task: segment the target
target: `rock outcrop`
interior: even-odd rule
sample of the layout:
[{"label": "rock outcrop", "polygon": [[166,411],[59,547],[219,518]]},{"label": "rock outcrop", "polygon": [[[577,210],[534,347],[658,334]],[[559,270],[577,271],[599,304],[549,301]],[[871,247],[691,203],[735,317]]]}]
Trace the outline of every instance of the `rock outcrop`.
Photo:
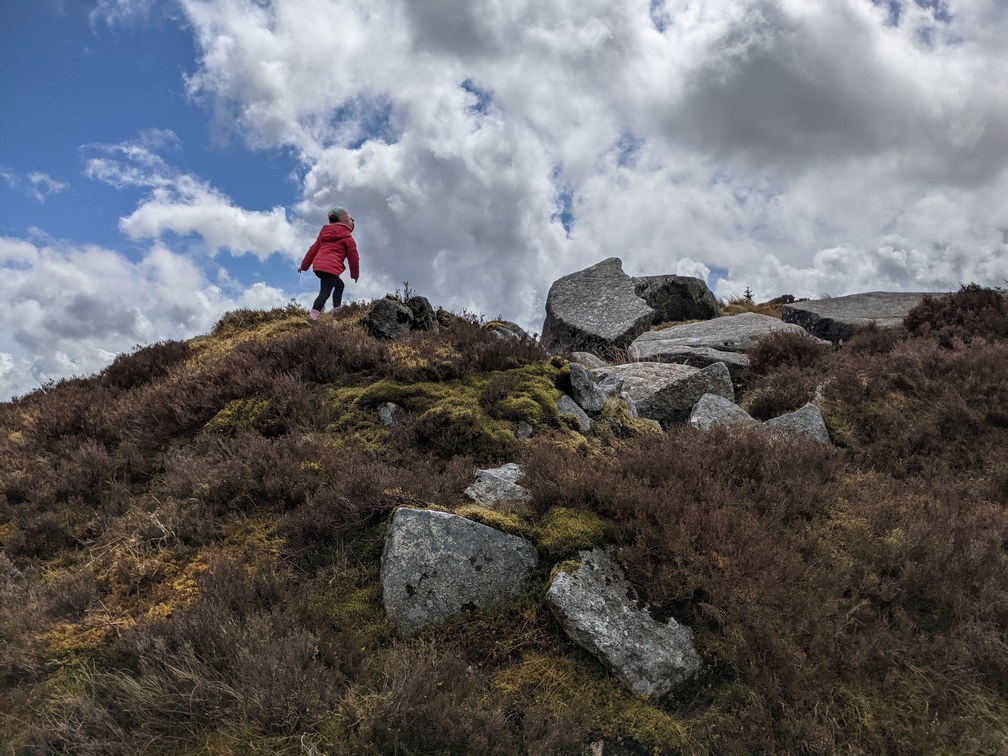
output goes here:
[{"label": "rock outcrop", "polygon": [[632,278],[636,292],[654,311],[653,324],[676,321],[691,320],[705,320],[718,317],[721,313],[719,303],[704,281],[694,277],[671,275]]},{"label": "rock outcrop", "polygon": [[606,367],[592,371],[598,381],[606,380],[608,376],[615,375],[623,380],[623,391],[629,395],[640,417],[656,420],[664,427],[687,420],[693,408],[703,395],[709,393],[734,401],[734,390],[728,368],[722,363],[716,363],[702,369],[680,364],[641,362]]},{"label": "rock outcrop", "polygon": [[633,590],[619,567],[606,552],[598,548],[578,554],[579,567],[558,570],[552,579],[547,594],[547,600],[567,634],[577,643],[600,659],[634,694],[662,697],[700,670],[700,658],[694,646],[692,630],[672,619],[662,623],[655,620],[635,603]]},{"label": "rock outcrop", "polygon": [[587,351],[606,358],[615,351],[626,347],[652,324],[654,312],[636,293],[633,280],[623,272],[620,258],[612,257],[586,269],[564,276],[553,283],[547,296],[546,313],[541,340],[544,348],[554,352]]},{"label": "rock outcrop", "polygon": [[401,508],[395,512],[387,534],[381,562],[384,607],[390,619],[405,633],[413,633],[427,625],[441,621],[463,610],[487,607],[514,597],[522,591],[538,559],[536,548],[528,541],[456,515],[436,511]]},{"label": "rock outcrop", "polygon": [[532,341],[532,337],[523,329],[518,325],[510,321],[500,320],[493,320],[482,326],[484,330],[488,331],[498,338],[504,341],[518,342],[525,341]]},{"label": "rock outcrop", "polygon": [[387,296],[376,300],[369,305],[364,321],[364,325],[370,334],[378,338],[387,339],[396,339],[404,336],[413,331],[439,331],[439,324],[433,308],[425,297],[415,296],[403,302]]},{"label": "rock outcrop", "polygon": [[919,293],[870,292],[833,298],[795,302],[782,305],[782,321],[799,325],[814,336],[838,344],[844,343],[859,331],[871,325],[881,328],[894,327],[900,324],[909,312],[928,296],[941,297],[948,293]]},{"label": "rock outcrop", "polygon": [[594,426],[594,422],[592,420],[578,403],[568,395],[564,394],[557,399],[557,408],[558,412],[561,417],[571,417],[576,420],[582,433],[587,434],[591,432]]},{"label": "rock outcrop", "polygon": [[380,419],[385,427],[390,428],[395,428],[401,425],[406,419],[406,412],[403,408],[396,404],[391,402],[386,402],[378,405],[377,409]]},{"label": "rock outcrop", "polygon": [[531,498],[531,493],[518,483],[524,476],[524,470],[519,464],[509,463],[497,468],[481,469],[476,470],[476,481],[465,490],[465,495],[479,504],[492,507],[505,502],[525,502]]}]

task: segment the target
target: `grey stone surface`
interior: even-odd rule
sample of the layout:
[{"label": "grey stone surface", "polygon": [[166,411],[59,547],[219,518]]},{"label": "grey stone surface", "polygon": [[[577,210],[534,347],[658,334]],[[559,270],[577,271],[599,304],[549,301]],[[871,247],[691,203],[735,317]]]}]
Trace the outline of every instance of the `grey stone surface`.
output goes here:
[{"label": "grey stone surface", "polygon": [[493,320],[483,326],[483,328],[498,338],[504,341],[519,342],[527,340],[531,341],[532,337],[523,329],[518,325],[510,321],[498,320]]},{"label": "grey stone surface", "polygon": [[586,351],[606,357],[617,349],[625,348],[639,335],[650,327],[654,312],[636,293],[632,279],[623,272],[620,259],[612,257],[586,269],[560,278],[551,285],[546,301],[546,316],[543,327],[542,344],[546,349],[556,352]]},{"label": "grey stone surface", "polygon": [[570,367],[573,399],[585,412],[595,414],[601,412],[607,399],[620,393],[622,386],[622,380],[617,374],[607,374],[602,380],[597,382],[593,374],[577,362],[571,362]]},{"label": "grey stone surface", "polygon": [[717,299],[703,280],[693,277],[673,275],[663,275],[633,278],[636,293],[654,310],[653,324],[685,320],[704,320],[719,317],[721,312]]},{"label": "grey stone surface", "polygon": [[522,420],[523,421],[518,421],[517,425],[516,434],[518,438],[525,439],[531,438],[534,433],[534,427],[526,421]]},{"label": "grey stone surface", "polygon": [[842,344],[859,331],[870,325],[885,328],[899,325],[908,313],[928,296],[944,296],[949,292],[938,292],[926,293],[869,292],[832,298],[789,303],[782,306],[782,320],[799,325],[815,336],[837,344]]},{"label": "grey stone surface", "polygon": [[598,368],[605,367],[608,363],[598,356],[588,352],[573,352],[570,359],[577,362],[590,370]]},{"label": "grey stone surface", "polygon": [[731,316],[722,316],[707,321],[685,324],[645,333],[635,339],[627,350],[632,358],[704,367],[722,361],[728,368],[736,383],[744,383],[749,377],[749,360],[745,352],[757,344],[760,339],[777,332],[804,333],[804,328],[770,316],[752,312]]},{"label": "grey stone surface", "polygon": [[387,297],[383,297],[372,302],[367,311],[364,322],[369,333],[378,338],[389,339],[394,339],[404,336],[410,332],[413,315],[412,310],[401,302]]},{"label": "grey stone surface", "polygon": [[406,411],[401,407],[391,402],[386,402],[377,406],[378,413],[383,425],[389,428],[393,428],[399,426],[404,420],[406,416]]},{"label": "grey stone surface", "polygon": [[509,463],[497,468],[481,469],[476,470],[476,481],[465,490],[465,495],[479,504],[491,507],[504,502],[525,502],[531,498],[531,493],[518,483],[524,476],[524,470],[519,464]]},{"label": "grey stone surface", "polygon": [[733,426],[755,426],[759,422],[735,403],[722,396],[714,394],[704,394],[692,409],[689,420],[690,424],[703,430],[709,430],[714,427]]},{"label": "grey stone surface", "polygon": [[427,625],[441,621],[465,609],[488,607],[514,597],[522,591],[538,559],[536,548],[526,540],[452,514],[434,511],[400,508],[395,512],[387,534],[381,562],[384,607],[390,619],[405,633],[413,633]]},{"label": "grey stone surface", "polygon": [[642,362],[611,366],[592,372],[601,380],[605,375],[615,374],[623,379],[623,389],[633,401],[640,417],[657,420],[664,427],[687,420],[693,407],[705,393],[714,393],[734,402],[734,390],[728,368],[722,363],[717,363],[701,369],[686,365],[669,363]]},{"label": "grey stone surface", "polygon": [[605,551],[595,549],[579,553],[580,567],[571,571],[561,570],[553,577],[547,592],[547,600],[567,634],[577,643],[600,659],[635,695],[663,696],[699,671],[701,662],[693,642],[693,632],[673,619],[663,623],[657,622],[645,610],[638,608],[633,589],[618,566]]},{"label": "grey stone surface", "polygon": [[795,411],[764,422],[763,425],[767,430],[808,436],[823,443],[832,443],[821,412],[815,405],[810,403]]},{"label": "grey stone surface", "polygon": [[568,416],[574,417],[577,421],[582,432],[586,434],[591,432],[594,427],[594,422],[574,400],[570,396],[563,394],[557,399],[557,408],[561,417]]},{"label": "grey stone surface", "polygon": [[410,325],[410,329],[416,331],[439,331],[440,326],[434,309],[426,297],[419,296],[413,296],[406,300],[405,304],[410,310],[412,314]]}]

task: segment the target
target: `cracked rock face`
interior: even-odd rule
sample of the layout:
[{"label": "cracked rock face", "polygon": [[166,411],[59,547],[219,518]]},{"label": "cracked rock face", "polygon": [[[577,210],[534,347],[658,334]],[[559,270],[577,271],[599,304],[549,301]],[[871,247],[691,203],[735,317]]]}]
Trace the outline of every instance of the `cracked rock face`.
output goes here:
[{"label": "cracked rock face", "polygon": [[387,534],[381,564],[384,608],[391,620],[405,633],[413,633],[427,625],[441,621],[463,610],[482,608],[511,599],[522,591],[538,559],[536,548],[528,541],[456,515],[435,511],[399,508],[394,515]]},{"label": "cracked rock face", "polygon": [[694,646],[692,630],[670,618],[667,622],[658,622],[633,599],[635,593],[620,568],[605,551],[597,548],[578,554],[578,568],[558,571],[552,580],[547,593],[547,600],[567,634],[577,643],[600,659],[634,694],[660,697],[697,673],[700,667],[700,658]]}]

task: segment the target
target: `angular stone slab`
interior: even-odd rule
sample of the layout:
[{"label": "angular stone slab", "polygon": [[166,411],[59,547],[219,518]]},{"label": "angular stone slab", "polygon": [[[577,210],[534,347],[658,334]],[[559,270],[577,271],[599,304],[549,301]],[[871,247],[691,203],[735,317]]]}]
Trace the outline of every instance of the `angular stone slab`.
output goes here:
[{"label": "angular stone slab", "polygon": [[763,427],[771,431],[808,436],[819,442],[828,444],[832,443],[821,412],[815,405],[809,403],[798,410],[785,414],[764,422]]},{"label": "angular stone slab", "polygon": [[498,468],[480,469],[476,470],[476,481],[465,490],[465,495],[480,505],[491,506],[507,502],[524,502],[531,499],[531,492],[518,483],[524,476],[524,470],[520,465],[513,463],[508,463]]},{"label": "angular stone slab", "polygon": [[508,600],[522,591],[538,559],[536,548],[528,541],[456,515],[435,511],[400,508],[394,514],[386,539],[381,562],[384,607],[391,620],[405,633],[413,633],[430,624],[441,621],[467,608],[482,608]]},{"label": "angular stone slab", "polygon": [[557,399],[557,406],[558,412],[561,417],[567,416],[574,417],[578,423],[582,433],[590,433],[594,426],[594,422],[574,400],[570,396],[563,394]]},{"label": "angular stone slab", "polygon": [[883,328],[899,326],[908,313],[928,296],[935,297],[945,296],[948,292],[912,292],[868,292],[832,298],[789,303],[782,306],[782,321],[799,325],[813,335],[838,345],[844,343],[859,331],[871,325]]},{"label": "angular stone slab", "polygon": [[672,275],[633,277],[636,292],[654,311],[653,324],[685,320],[705,320],[721,316],[721,311],[719,303],[704,281],[695,277]]},{"label": "angular stone slab", "polygon": [[369,306],[364,321],[365,326],[370,333],[377,338],[388,339],[396,339],[406,335],[411,331],[411,325],[414,315],[412,310],[404,304],[387,297],[376,300]]},{"label": "angular stone slab", "polygon": [[515,342],[532,341],[532,337],[523,329],[518,325],[510,321],[500,320],[494,320],[482,326],[483,329],[491,333],[499,339],[503,341]]},{"label": "angular stone slab", "polygon": [[546,313],[541,340],[544,348],[556,352],[588,351],[605,357],[614,350],[624,348],[651,326],[654,311],[636,294],[633,280],[623,272],[620,258],[612,257],[586,269],[560,278],[551,285],[546,301]]},{"label": "angular stone slab", "polygon": [[633,341],[628,350],[632,358],[704,367],[717,362],[725,362],[734,380],[743,382],[748,378],[749,360],[745,352],[770,334],[781,332],[803,333],[804,329],[796,324],[786,323],[774,317],[753,312],[730,316],[723,316],[702,322],[684,324],[642,334]]},{"label": "angular stone slab", "polygon": [[569,637],[598,658],[635,694],[661,697],[699,671],[701,660],[695,648],[691,629],[670,618],[665,624],[657,622],[633,600],[634,592],[620,568],[605,551],[597,548],[579,553],[580,567],[571,571],[558,571],[551,581],[546,598]]},{"label": "angular stone slab", "polygon": [[722,363],[716,363],[702,369],[680,364],[649,362],[642,362],[607,367],[592,372],[600,379],[612,373],[623,379],[623,389],[632,399],[640,417],[656,420],[664,427],[687,420],[694,406],[704,394],[712,393],[734,401],[734,390],[728,368]]},{"label": "angular stone slab", "polygon": [[760,423],[735,403],[721,396],[713,394],[704,394],[691,411],[689,423],[702,430],[709,430],[716,427],[739,426],[754,426]]}]

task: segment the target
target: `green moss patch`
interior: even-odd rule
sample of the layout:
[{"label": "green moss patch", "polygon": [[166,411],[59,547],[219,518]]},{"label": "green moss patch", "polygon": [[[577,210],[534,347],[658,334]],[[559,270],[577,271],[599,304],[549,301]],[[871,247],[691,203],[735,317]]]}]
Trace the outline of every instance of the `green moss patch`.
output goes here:
[{"label": "green moss patch", "polygon": [[210,432],[232,435],[245,431],[253,429],[259,420],[269,407],[269,400],[252,398],[231,401],[206,424],[205,429]]},{"label": "green moss patch", "polygon": [[556,506],[550,509],[538,523],[538,541],[540,549],[546,554],[555,557],[571,554],[577,551],[592,548],[603,543],[614,535],[615,528],[614,524],[589,511]]}]

